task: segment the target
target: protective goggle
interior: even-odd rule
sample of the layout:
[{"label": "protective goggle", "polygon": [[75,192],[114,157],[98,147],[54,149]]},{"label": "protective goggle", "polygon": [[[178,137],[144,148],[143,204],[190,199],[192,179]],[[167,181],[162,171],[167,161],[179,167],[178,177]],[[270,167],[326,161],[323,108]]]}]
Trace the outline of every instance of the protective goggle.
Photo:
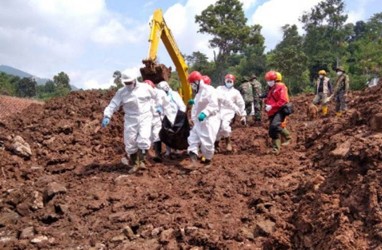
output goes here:
[{"label": "protective goggle", "polygon": [[130,85],[134,83],[134,81],[128,81],[123,83],[126,85]]}]

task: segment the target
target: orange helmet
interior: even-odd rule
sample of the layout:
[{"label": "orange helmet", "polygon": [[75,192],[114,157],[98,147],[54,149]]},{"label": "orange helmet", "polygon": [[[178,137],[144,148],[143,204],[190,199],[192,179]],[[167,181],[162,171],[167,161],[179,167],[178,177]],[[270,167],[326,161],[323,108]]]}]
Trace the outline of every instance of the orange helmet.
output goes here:
[{"label": "orange helmet", "polygon": [[155,88],[155,87],[154,83],[150,80],[145,80],[143,81],[151,86],[151,87]]},{"label": "orange helmet", "polygon": [[229,79],[233,81],[234,83],[235,81],[235,76],[231,74],[227,74],[225,77],[225,79]]},{"label": "orange helmet", "polygon": [[196,71],[194,71],[190,73],[188,77],[188,82],[191,83],[202,80],[202,76],[200,72]]},{"label": "orange helmet", "polygon": [[211,80],[209,76],[205,75],[203,75],[202,78],[205,84],[210,85],[211,85]]},{"label": "orange helmet", "polygon": [[277,75],[275,71],[268,71],[265,75],[265,80],[268,81],[275,81],[277,79]]}]

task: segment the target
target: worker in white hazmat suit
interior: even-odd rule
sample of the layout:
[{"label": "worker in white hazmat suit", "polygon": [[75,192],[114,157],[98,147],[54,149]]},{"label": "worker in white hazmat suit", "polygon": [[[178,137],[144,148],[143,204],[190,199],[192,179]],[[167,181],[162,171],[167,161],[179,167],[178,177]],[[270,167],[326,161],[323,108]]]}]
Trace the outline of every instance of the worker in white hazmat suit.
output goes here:
[{"label": "worker in white hazmat suit", "polygon": [[232,150],[231,135],[232,131],[231,124],[236,112],[239,115],[241,123],[244,125],[246,124],[246,117],[245,104],[244,100],[242,96],[238,90],[234,88],[235,76],[231,74],[226,74],[224,81],[224,85],[220,86],[216,88],[219,98],[219,103],[221,122],[220,128],[218,133],[217,138],[215,145],[215,149],[219,151],[219,143],[220,139],[224,138],[226,143],[226,150],[231,153]]},{"label": "worker in white hazmat suit", "polygon": [[162,126],[163,112],[162,101],[164,97],[165,99],[165,95],[162,90],[158,89],[155,85],[151,80],[144,80],[144,82],[151,86],[157,94],[158,99],[152,99],[151,102],[151,110],[153,115],[151,131],[151,135],[150,139],[154,149],[155,155],[153,159],[156,162],[162,162],[161,150],[162,146],[161,141],[159,137],[159,133]]},{"label": "worker in white hazmat suit", "polygon": [[[162,81],[157,84],[157,88],[161,90],[163,90],[166,95],[166,98],[168,104],[169,102],[168,112],[166,112],[166,115],[173,125],[178,111],[179,110],[183,112],[186,112],[186,106],[178,92],[172,90],[169,85],[166,81]],[[166,145],[166,157],[170,157],[171,153],[171,149],[170,147]]]},{"label": "worker in white hazmat suit", "polygon": [[135,78],[122,74],[121,77],[121,81],[124,85],[124,87],[120,88],[116,93],[109,104],[104,111],[104,117],[102,121],[102,127],[106,127],[108,125],[113,114],[116,111],[122,106],[125,114],[124,117],[124,136],[125,150],[129,157],[132,168],[129,172],[131,173],[136,171],[141,167],[145,167],[146,153],[149,149],[151,144],[150,138],[151,134],[152,118],[153,116],[151,108],[151,99],[157,100],[158,96],[154,89],[147,84],[139,82]]},{"label": "worker in white hazmat suit", "polygon": [[193,100],[193,104],[191,112],[191,118],[194,124],[188,138],[188,142],[189,146],[187,150],[194,167],[197,164],[199,147],[200,147],[202,153],[205,158],[205,164],[210,164],[214,153],[214,145],[219,128],[220,122],[218,100],[217,92],[213,87],[204,83],[202,79],[202,75],[197,71],[192,71],[188,77],[188,81],[191,85],[192,91],[197,94]]}]

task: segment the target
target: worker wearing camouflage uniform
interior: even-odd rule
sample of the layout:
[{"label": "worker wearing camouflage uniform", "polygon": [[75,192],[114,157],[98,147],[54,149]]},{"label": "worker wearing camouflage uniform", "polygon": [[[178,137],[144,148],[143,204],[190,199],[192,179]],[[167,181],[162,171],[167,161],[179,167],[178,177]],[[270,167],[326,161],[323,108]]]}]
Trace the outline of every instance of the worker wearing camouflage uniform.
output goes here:
[{"label": "worker wearing camouflage uniform", "polygon": [[333,95],[335,99],[336,105],[336,114],[337,116],[341,116],[342,112],[344,112],[347,108],[346,100],[348,91],[349,91],[349,78],[347,74],[345,74],[345,72],[344,68],[340,66],[336,68],[337,78],[335,82],[334,92]]},{"label": "worker wearing camouflage uniform", "polygon": [[321,69],[318,73],[319,77],[317,80],[316,85],[316,94],[313,100],[313,104],[315,105],[320,104],[322,105],[322,115],[325,116],[328,114],[328,104],[327,106],[328,98],[332,92],[332,86],[330,80],[326,75],[326,71]]},{"label": "worker wearing camouflage uniform", "polygon": [[[261,122],[261,116],[262,102],[260,98],[260,96],[262,93],[262,89],[261,84],[257,79],[256,75],[252,75],[249,79],[249,81],[244,83],[240,86],[240,91],[243,97],[245,104],[245,110],[248,116],[251,114],[252,109],[252,105],[254,105],[254,117],[256,122]],[[246,119],[249,120],[251,119]]]}]

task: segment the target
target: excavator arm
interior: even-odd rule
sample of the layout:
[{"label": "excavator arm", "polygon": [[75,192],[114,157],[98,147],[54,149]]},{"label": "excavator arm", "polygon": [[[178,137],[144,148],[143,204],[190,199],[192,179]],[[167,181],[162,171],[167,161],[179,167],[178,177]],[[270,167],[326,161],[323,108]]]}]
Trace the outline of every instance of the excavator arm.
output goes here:
[{"label": "excavator arm", "polygon": [[151,30],[150,32],[149,41],[150,45],[148,58],[142,61],[145,66],[140,69],[142,76],[144,80],[151,80],[156,84],[163,80],[167,81],[171,76],[171,67],[167,68],[164,64],[157,64],[157,53],[159,44],[159,40],[161,39],[175,66],[181,83],[181,88],[180,93],[185,103],[192,97],[192,91],[190,86],[187,82],[188,72],[187,74],[188,67],[181,53],[180,52],[171,32],[164,19],[161,9],[158,9],[154,11],[153,17],[150,23]]}]

